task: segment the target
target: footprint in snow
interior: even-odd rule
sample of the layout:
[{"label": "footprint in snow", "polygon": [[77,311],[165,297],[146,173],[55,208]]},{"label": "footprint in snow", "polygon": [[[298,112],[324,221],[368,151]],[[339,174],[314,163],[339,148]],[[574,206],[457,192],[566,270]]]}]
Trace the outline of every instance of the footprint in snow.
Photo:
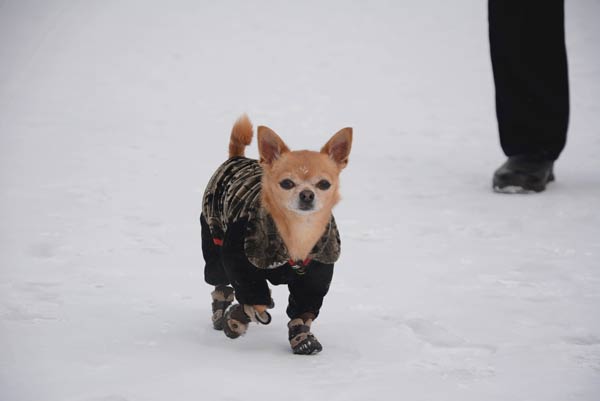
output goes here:
[{"label": "footprint in snow", "polygon": [[598,336],[593,335],[589,334],[591,335],[573,336],[563,337],[564,341],[570,344],[577,345],[587,346],[600,345],[600,337]]},{"label": "footprint in snow", "polygon": [[56,253],[56,245],[46,242],[38,242],[40,243],[35,243],[29,246],[28,253],[29,255],[34,257],[43,259],[52,258]]},{"label": "footprint in snow", "polygon": [[442,326],[424,319],[417,318],[406,320],[404,323],[423,341],[435,347],[446,348],[468,348],[484,350],[488,352],[495,352],[495,348],[493,346],[482,344],[473,344],[458,336],[452,333]]}]

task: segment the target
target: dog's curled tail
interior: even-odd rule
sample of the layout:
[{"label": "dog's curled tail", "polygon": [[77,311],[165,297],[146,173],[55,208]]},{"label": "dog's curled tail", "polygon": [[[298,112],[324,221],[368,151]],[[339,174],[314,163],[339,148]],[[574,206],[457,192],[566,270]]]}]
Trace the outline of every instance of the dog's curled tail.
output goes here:
[{"label": "dog's curled tail", "polygon": [[251,122],[246,114],[244,114],[236,121],[232,129],[229,145],[229,157],[244,156],[245,154],[245,147],[250,145],[252,139],[253,133],[253,128]]}]

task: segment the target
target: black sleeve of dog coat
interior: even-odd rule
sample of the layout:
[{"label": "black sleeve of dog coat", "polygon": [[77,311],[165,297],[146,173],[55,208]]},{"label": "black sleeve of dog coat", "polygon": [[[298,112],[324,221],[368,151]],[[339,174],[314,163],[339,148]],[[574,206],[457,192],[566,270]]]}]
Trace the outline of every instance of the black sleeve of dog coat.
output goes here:
[{"label": "black sleeve of dog coat", "polygon": [[246,227],[245,221],[238,221],[228,227],[223,243],[222,250],[222,258],[225,271],[235,291],[235,296],[239,303],[253,305],[270,305],[272,301],[264,270],[258,269],[250,263],[244,252],[244,235]]},{"label": "black sleeve of dog coat", "polygon": [[288,286],[290,292],[287,310],[287,314],[292,320],[306,314],[312,314],[316,318],[322,305],[323,300],[329,289],[333,274],[334,264],[324,264],[313,260],[307,267],[305,274],[296,278]]},{"label": "black sleeve of dog coat", "polygon": [[201,227],[202,247],[202,251],[205,262],[204,275],[206,283],[216,286],[230,284],[222,262],[221,255],[221,247],[214,244],[212,235],[209,227],[203,215],[200,216]]}]

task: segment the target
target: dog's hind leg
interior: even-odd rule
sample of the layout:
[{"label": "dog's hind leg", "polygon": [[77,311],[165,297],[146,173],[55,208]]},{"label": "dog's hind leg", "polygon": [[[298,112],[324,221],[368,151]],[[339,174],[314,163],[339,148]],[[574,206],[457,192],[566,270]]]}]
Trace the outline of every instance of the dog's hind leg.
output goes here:
[{"label": "dog's hind leg", "polygon": [[234,292],[233,288],[228,286],[221,285],[215,287],[215,291],[211,292],[212,302],[212,321],[214,329],[219,330],[223,330],[224,320],[224,315],[226,310],[232,303],[234,299]]},{"label": "dog's hind leg", "polygon": [[230,282],[225,271],[222,261],[221,250],[216,244],[212,236],[208,225],[203,215],[200,218],[202,230],[202,250],[205,263],[204,276],[207,283],[215,286],[214,292],[211,292],[212,302],[212,319],[213,327],[217,330],[223,330],[223,318],[225,311],[232,303],[234,299],[234,289],[228,285]]}]

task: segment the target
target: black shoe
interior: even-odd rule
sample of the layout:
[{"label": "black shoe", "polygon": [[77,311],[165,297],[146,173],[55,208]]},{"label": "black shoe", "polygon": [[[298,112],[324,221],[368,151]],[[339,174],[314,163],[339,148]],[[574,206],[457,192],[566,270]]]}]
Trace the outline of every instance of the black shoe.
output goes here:
[{"label": "black shoe", "polygon": [[509,157],[507,161],[495,171],[493,179],[493,187],[494,191],[502,193],[527,193],[544,191],[548,182],[554,181],[553,167],[554,161],[523,155]]}]

